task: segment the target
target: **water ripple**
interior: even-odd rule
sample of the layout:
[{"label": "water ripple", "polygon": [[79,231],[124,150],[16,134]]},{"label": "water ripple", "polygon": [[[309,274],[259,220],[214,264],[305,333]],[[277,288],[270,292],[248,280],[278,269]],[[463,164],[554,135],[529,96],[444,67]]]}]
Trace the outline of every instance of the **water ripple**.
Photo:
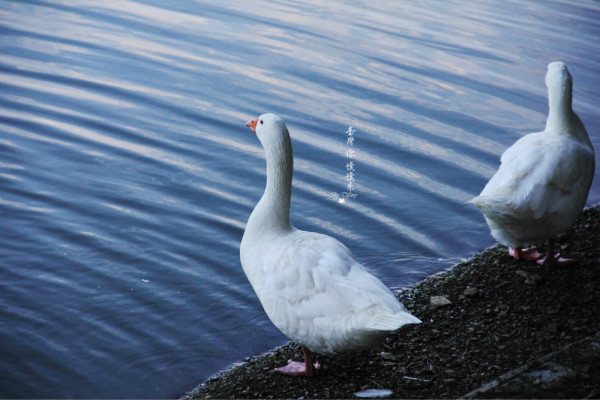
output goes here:
[{"label": "water ripple", "polygon": [[[348,245],[362,264],[397,291],[493,243],[480,213],[464,202],[477,193],[497,167],[501,152],[522,135],[543,129],[547,110],[544,68],[549,61],[564,59],[575,78],[575,106],[599,149],[597,98],[600,60],[597,50],[600,8],[596,2],[482,1],[468,7],[458,1],[431,3],[304,1],[291,4],[267,0],[215,3],[114,0],[73,2],[31,0],[0,3],[0,236],[0,353],[0,397],[178,397],[220,369],[287,340],[268,320],[239,266],[239,245],[247,219],[265,187],[265,159],[260,143],[243,123],[267,111],[284,116],[293,138],[295,162],[291,219],[298,228],[328,233]],[[356,198],[342,205],[328,195],[346,190],[346,130],[350,124],[356,129]],[[600,183],[594,182],[588,203],[600,202]]]}]

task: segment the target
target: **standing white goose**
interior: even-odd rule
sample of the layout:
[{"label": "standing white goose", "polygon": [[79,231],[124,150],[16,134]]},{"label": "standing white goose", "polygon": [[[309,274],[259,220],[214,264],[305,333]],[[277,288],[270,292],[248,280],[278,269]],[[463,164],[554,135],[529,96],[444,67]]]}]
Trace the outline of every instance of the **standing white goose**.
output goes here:
[{"label": "standing white goose", "polygon": [[[585,204],[593,178],[595,167],[594,150],[583,123],[572,109],[572,78],[565,64],[561,62],[554,62],[547,65],[546,84],[548,89],[549,111],[545,131],[529,134],[520,139],[502,154],[500,168],[487,184],[479,196],[471,200],[483,213],[490,228],[492,236],[501,243],[509,246],[509,253],[516,259],[536,260],[541,265],[566,265],[575,261],[562,258],[553,251],[554,241],[574,224]],[[534,248],[522,249],[522,246],[528,245],[549,239],[547,255],[543,256]]]},{"label": "standing white goose", "polygon": [[334,238],[321,234],[295,229],[290,222],[290,205],[293,168],[293,155],[290,137],[284,121],[274,114],[264,114],[246,124],[258,137],[265,151],[267,163],[267,180],[265,192],[249,218],[241,244],[240,253],[241,264],[266,313],[276,327],[288,337],[303,346],[305,363],[289,361],[287,366],[275,369],[284,374],[313,376],[320,365],[311,362],[310,350],[328,354],[376,346],[390,333],[407,324],[416,324],[422,321],[412,316],[383,283],[364,269],[353,257],[349,249]]}]

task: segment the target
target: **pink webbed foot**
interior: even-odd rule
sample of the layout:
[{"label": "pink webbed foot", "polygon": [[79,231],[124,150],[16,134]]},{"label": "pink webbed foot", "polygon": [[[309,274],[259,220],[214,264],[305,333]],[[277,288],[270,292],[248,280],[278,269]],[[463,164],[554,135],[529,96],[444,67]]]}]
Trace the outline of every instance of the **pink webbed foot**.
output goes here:
[{"label": "pink webbed foot", "polygon": [[513,257],[516,260],[520,260],[535,261],[544,256],[537,251],[536,247],[531,247],[524,249],[518,247],[514,248],[510,247],[508,251],[509,255]]},{"label": "pink webbed foot", "polygon": [[305,363],[296,361],[288,360],[288,364],[286,366],[275,368],[276,371],[283,374],[295,376],[313,376],[317,373],[315,372],[321,368],[319,363],[312,364],[312,368],[307,369]]},{"label": "pink webbed foot", "polygon": [[546,256],[537,260],[537,263],[543,266],[567,266],[573,264],[577,262],[576,260],[572,259],[561,258],[559,253],[555,254],[553,249],[555,244],[554,240],[550,239],[548,244],[548,248]]},{"label": "pink webbed foot", "polygon": [[565,266],[572,265],[578,261],[574,259],[569,259],[560,257],[560,253],[556,253],[558,254],[543,257],[537,260],[537,263],[543,266],[550,266],[548,267],[557,266]]},{"label": "pink webbed foot", "polygon": [[318,362],[313,364],[311,360],[310,350],[305,346],[301,346],[303,351],[305,361],[304,363],[288,360],[288,364],[283,367],[275,368],[276,371],[285,374],[295,376],[305,376],[310,377],[315,375],[320,368],[320,364]]}]

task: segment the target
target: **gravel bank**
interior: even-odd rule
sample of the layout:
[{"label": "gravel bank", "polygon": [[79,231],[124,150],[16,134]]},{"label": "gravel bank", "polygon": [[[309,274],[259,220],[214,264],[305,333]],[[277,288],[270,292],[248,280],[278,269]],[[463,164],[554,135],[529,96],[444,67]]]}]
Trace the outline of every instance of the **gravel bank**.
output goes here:
[{"label": "gravel bank", "polygon": [[[515,261],[508,256],[503,246],[495,246],[455,266],[451,270],[429,278],[397,296],[411,312],[423,321],[421,325],[405,327],[391,336],[379,349],[330,357],[315,355],[323,367],[316,378],[289,377],[274,372],[273,368],[282,365],[290,358],[302,360],[301,350],[293,343],[277,348],[268,354],[250,358],[243,363],[219,374],[189,393],[185,398],[353,398],[356,392],[368,389],[389,389],[395,398],[453,398],[465,395],[497,377],[562,347],[600,331],[600,206],[584,211],[577,224],[560,242],[564,256],[579,259],[578,263],[568,267],[546,268],[530,262]],[[432,297],[450,301],[444,305],[432,306]],[[563,393],[577,393],[576,388],[563,387]]]}]

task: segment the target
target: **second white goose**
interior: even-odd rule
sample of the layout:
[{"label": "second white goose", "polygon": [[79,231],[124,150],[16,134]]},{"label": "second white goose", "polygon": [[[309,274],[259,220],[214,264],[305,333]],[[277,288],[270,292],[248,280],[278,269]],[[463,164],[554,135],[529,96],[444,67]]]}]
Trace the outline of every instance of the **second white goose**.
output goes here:
[{"label": "second white goose", "polygon": [[[483,213],[494,238],[509,247],[509,253],[517,259],[535,260],[542,265],[565,265],[574,262],[554,253],[553,246],[556,239],[567,231],[575,222],[585,205],[595,170],[594,150],[585,128],[579,117],[572,111],[572,78],[565,64],[561,62],[553,62],[547,66],[546,83],[548,89],[549,111],[545,131],[529,134],[520,139],[503,153],[500,167],[484,188],[479,196],[471,200]],[[549,239],[547,254],[543,256],[534,248],[522,249],[524,245],[529,245]]]}]

